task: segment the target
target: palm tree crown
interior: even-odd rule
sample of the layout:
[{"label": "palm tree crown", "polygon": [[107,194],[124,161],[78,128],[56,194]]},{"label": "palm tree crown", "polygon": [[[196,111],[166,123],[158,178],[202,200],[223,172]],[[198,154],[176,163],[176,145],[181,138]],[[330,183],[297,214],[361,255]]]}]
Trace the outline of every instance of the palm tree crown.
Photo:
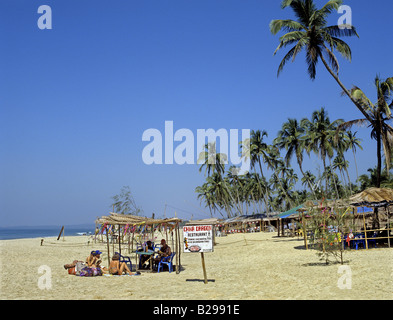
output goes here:
[{"label": "palm tree crown", "polygon": [[316,74],[316,66],[319,59],[325,62],[324,54],[330,63],[325,63],[338,75],[339,67],[338,60],[332,51],[336,50],[346,59],[351,60],[352,56],[351,50],[347,43],[338,38],[345,36],[358,36],[356,30],[353,26],[345,25],[341,25],[327,26],[327,17],[333,10],[337,10],[342,4],[343,0],[330,0],[322,9],[318,10],[313,0],[284,0],[281,5],[283,9],[290,6],[293,10],[297,20],[273,20],[270,24],[270,30],[275,35],[281,30],[289,32],[280,38],[280,43],[274,54],[275,54],[281,49],[290,45],[294,45],[283,59],[278,70],[278,76],[291,58],[293,62],[302,49],[306,49],[306,60],[308,67],[308,73],[311,79],[315,80]]}]

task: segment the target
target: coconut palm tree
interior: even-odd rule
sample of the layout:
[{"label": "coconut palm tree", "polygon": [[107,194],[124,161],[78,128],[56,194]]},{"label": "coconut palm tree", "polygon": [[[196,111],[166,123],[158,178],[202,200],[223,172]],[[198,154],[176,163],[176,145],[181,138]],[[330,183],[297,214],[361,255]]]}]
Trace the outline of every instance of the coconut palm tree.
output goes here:
[{"label": "coconut palm tree", "polygon": [[268,145],[262,140],[269,135],[268,134],[265,130],[258,130],[256,131],[252,130],[250,136],[250,153],[249,151],[250,159],[250,163],[251,169],[254,169],[257,164],[259,165],[260,173],[261,173],[261,177],[264,178],[263,170],[262,167],[262,163],[267,156],[266,153],[268,149]]},{"label": "coconut palm tree", "polygon": [[356,159],[356,152],[357,148],[361,148],[359,149],[363,150],[361,143],[362,140],[356,137],[357,132],[353,132],[349,130],[347,130],[346,133],[348,140],[347,139],[348,144],[348,148],[351,149],[353,154],[356,171],[357,177],[358,180],[359,178],[358,169]]},{"label": "coconut palm tree", "polygon": [[227,155],[222,153],[216,153],[216,142],[208,142],[205,146],[205,151],[200,153],[196,164],[202,164],[199,169],[200,173],[205,166],[205,175],[207,171],[208,177],[212,171],[212,173],[217,172],[221,177],[225,170],[225,163],[227,163]]},{"label": "coconut palm tree", "polygon": [[315,175],[313,175],[311,171],[306,171],[304,174],[302,179],[301,180],[303,186],[308,186],[313,194],[315,199],[316,199],[316,195],[315,191],[316,187],[314,187],[314,184],[316,179]]},{"label": "coconut palm tree", "polygon": [[392,147],[393,127],[388,124],[388,123],[392,118],[391,108],[393,108],[393,77],[388,78],[384,81],[377,75],[374,82],[377,93],[377,100],[374,104],[370,100],[360,88],[356,86],[352,88],[351,93],[352,96],[363,109],[367,116],[366,118],[354,120],[343,123],[338,127],[338,131],[341,130],[350,128],[354,125],[368,125],[371,129],[371,138],[377,141],[377,176],[376,187],[380,187],[382,170],[382,146],[384,153],[386,162],[387,172],[389,172],[392,152]]},{"label": "coconut palm tree", "polygon": [[285,20],[272,20],[270,24],[270,32],[275,35],[280,31],[288,32],[280,38],[280,43],[274,53],[274,55],[281,49],[292,46],[281,62],[278,69],[278,75],[281,73],[284,67],[289,60],[294,61],[299,53],[304,49],[306,54],[306,61],[308,68],[308,74],[313,81],[316,77],[316,67],[318,62],[321,61],[327,70],[336,81],[341,88],[365,117],[366,119],[371,120],[363,108],[344,85],[339,78],[339,63],[334,51],[340,52],[341,56],[350,61],[352,57],[350,46],[339,37],[350,37],[355,36],[359,37],[355,27],[351,25],[339,25],[327,26],[328,15],[339,8],[343,4],[343,0],[330,0],[319,10],[313,0],[283,0],[281,5],[282,9],[290,7],[296,16],[296,20],[287,19]]},{"label": "coconut palm tree", "polygon": [[[347,174],[347,170],[349,163],[349,162],[345,160],[345,159],[341,153],[340,153],[334,158],[332,166],[332,170],[339,170],[342,180],[344,184],[347,184],[346,179],[344,173],[345,170]],[[352,194],[352,192],[351,187],[349,181],[349,187]]]},{"label": "coconut palm tree", "polygon": [[352,194],[352,186],[350,176],[348,171],[349,163],[346,159],[345,157],[345,153],[349,148],[349,138],[346,131],[339,131],[336,135],[334,141],[334,145],[337,152],[336,162],[337,168],[341,167],[340,168],[339,170],[343,170],[346,174],[348,179],[348,183],[351,194]]},{"label": "coconut palm tree", "polygon": [[[311,119],[311,121],[306,118],[302,120],[301,124],[306,130],[306,134],[305,139],[306,151],[310,154],[311,150],[318,155],[322,160],[324,168],[324,171],[326,171],[326,156],[330,159],[334,156],[334,144],[333,140],[336,132],[337,126],[344,122],[342,119],[338,119],[332,122],[330,122],[327,112],[323,107],[321,109],[313,112]],[[325,175],[326,179],[326,193],[328,189],[328,177],[331,177],[331,175]]]},{"label": "coconut palm tree", "polygon": [[300,125],[296,119],[288,119],[288,121],[283,124],[281,129],[278,133],[277,138],[273,141],[274,145],[280,149],[286,149],[285,162],[288,168],[292,159],[295,154],[298,165],[303,177],[305,175],[303,171],[302,165],[303,161],[303,153],[305,148],[304,144],[305,140],[304,139],[305,129]]}]

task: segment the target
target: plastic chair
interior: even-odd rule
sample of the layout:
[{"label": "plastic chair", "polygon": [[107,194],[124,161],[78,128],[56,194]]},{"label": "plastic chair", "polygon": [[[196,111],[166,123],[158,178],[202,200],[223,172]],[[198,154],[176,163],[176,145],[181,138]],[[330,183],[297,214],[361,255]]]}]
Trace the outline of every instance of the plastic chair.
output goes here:
[{"label": "plastic chair", "polygon": [[159,263],[157,272],[159,273],[161,268],[163,269],[163,264],[167,265],[168,267],[169,272],[170,274],[173,270],[172,260],[176,253],[175,252],[170,255],[171,256],[165,257],[163,257]]},{"label": "plastic chair", "polygon": [[132,263],[130,257],[121,255],[120,253],[116,252],[114,253],[117,254],[120,256],[119,262],[121,263],[125,262],[128,267],[130,270],[131,272],[132,270]]},{"label": "plastic chair", "polygon": [[377,246],[375,237],[376,238],[377,237],[377,233],[375,232],[374,231],[372,238],[374,239],[368,239],[368,245],[370,248],[370,243],[373,243],[374,244],[374,248],[378,247]]},{"label": "plastic chair", "polygon": [[364,249],[366,248],[365,239],[365,238],[364,234],[361,234],[360,237],[355,237],[354,245],[355,245],[356,250],[358,250],[359,243],[360,244],[362,244]]}]

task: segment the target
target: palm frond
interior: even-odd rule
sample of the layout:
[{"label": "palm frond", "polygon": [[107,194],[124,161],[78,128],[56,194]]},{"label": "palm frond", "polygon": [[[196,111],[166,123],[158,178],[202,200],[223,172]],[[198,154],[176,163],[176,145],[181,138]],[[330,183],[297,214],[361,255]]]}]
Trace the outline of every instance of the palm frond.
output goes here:
[{"label": "palm frond", "polygon": [[367,119],[355,119],[357,120],[353,120],[342,123],[337,127],[336,132],[338,132],[343,130],[347,130],[351,129],[354,125],[362,127],[366,126],[369,123]]},{"label": "palm frond", "polygon": [[334,48],[346,59],[350,61],[352,60],[352,52],[348,44],[342,40],[338,38],[334,37],[332,37]]},{"label": "palm frond", "polygon": [[306,30],[306,28],[298,22],[293,20],[288,19],[286,20],[272,20],[270,23],[269,27],[272,34],[275,35],[280,31],[285,31],[290,32],[295,31]]},{"label": "palm frond", "polygon": [[319,11],[324,14],[329,14],[334,10],[336,10],[336,12],[343,3],[343,0],[331,0],[327,2]]},{"label": "palm frond", "polygon": [[327,53],[328,59],[333,70],[337,75],[339,72],[339,65],[338,61],[336,57],[332,52],[330,49],[325,46],[325,52]]},{"label": "palm frond", "polygon": [[329,34],[334,37],[342,37],[346,36],[347,37],[355,36],[359,37],[355,27],[351,25],[347,24],[343,24],[341,25],[336,25],[323,28],[323,30],[327,32]]}]

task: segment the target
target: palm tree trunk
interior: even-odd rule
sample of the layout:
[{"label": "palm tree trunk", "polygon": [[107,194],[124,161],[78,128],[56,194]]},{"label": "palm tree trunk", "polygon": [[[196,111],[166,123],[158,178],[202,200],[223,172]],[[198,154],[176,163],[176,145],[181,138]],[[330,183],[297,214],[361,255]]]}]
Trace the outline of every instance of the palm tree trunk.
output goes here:
[{"label": "palm tree trunk", "polygon": [[[309,187],[315,199],[316,200],[317,200],[316,196],[311,184],[311,181],[307,180]],[[305,175],[303,171],[301,163],[298,161],[299,168],[304,178],[305,178]]]},{"label": "palm tree trunk", "polygon": [[372,120],[365,110],[364,110],[360,104],[359,105],[355,99],[354,99],[349,91],[340,80],[338,76],[338,75],[335,74],[329,66],[321,53],[320,57],[324,65],[327,70],[332,76],[343,90],[345,93],[355,105],[359,110],[371,124],[372,122]]},{"label": "palm tree trunk", "polygon": [[376,187],[379,188],[380,188],[381,182],[382,161],[381,148],[382,143],[381,142],[381,135],[378,127],[377,130],[377,178]]},{"label": "palm tree trunk", "polygon": [[356,169],[357,179],[358,181],[359,177],[358,170],[356,159],[355,152],[356,151],[352,150],[353,152],[354,160]]}]

